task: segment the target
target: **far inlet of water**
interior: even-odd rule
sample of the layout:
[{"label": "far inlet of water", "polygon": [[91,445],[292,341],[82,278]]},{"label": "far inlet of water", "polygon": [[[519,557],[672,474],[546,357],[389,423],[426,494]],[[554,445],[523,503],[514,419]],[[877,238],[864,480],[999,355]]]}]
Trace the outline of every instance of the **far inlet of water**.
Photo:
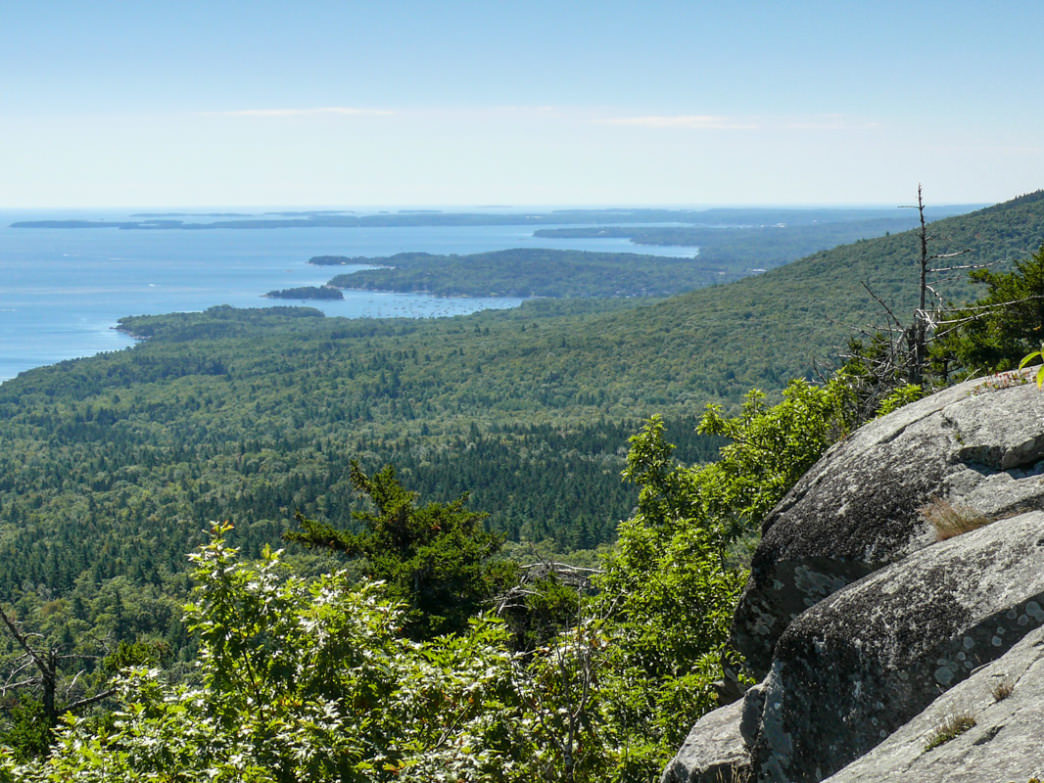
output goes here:
[{"label": "far inlet of water", "polygon": [[[344,270],[307,264],[315,255],[383,256],[410,251],[461,254],[522,247],[631,252],[669,256],[695,255],[695,248],[637,246],[620,238],[561,239],[532,237],[532,228],[521,226],[443,226],[180,230],[58,229],[12,229],[9,224],[17,220],[76,219],[125,219],[127,215],[32,212],[0,212],[0,382],[31,368],[129,346],[133,339],[113,329],[120,316],[202,310],[221,303],[239,307],[261,307],[284,303],[262,297],[269,290],[322,284]],[[345,291],[343,301],[302,301],[333,317],[433,317],[466,314],[480,309],[518,307],[520,298],[442,298],[421,294]]]}]

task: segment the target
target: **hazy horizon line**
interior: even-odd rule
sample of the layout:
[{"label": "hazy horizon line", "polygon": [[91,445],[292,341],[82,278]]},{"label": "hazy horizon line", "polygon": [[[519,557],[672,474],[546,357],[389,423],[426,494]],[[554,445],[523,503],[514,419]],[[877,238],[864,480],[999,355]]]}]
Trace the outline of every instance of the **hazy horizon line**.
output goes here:
[{"label": "hazy horizon line", "polygon": [[[66,210],[81,212],[95,211],[132,212],[143,214],[209,214],[239,212],[255,214],[334,212],[429,211],[456,213],[481,211],[588,210],[592,211],[625,210],[675,210],[744,209],[873,209],[908,208],[910,203],[881,202],[767,202],[631,203],[615,202],[609,203],[481,204],[374,204],[370,205],[300,204],[146,204],[137,205],[117,204],[91,205],[0,205],[0,212],[26,212]],[[1026,194],[1020,194],[1001,201],[944,201],[925,205],[929,209],[960,207],[982,207],[1014,199]]]}]

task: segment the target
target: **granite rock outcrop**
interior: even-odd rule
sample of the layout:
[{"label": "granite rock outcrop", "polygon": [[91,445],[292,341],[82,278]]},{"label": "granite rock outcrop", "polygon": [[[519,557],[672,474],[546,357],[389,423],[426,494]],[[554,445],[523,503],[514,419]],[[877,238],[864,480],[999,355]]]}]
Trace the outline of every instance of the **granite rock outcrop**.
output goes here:
[{"label": "granite rock outcrop", "polygon": [[939,500],[959,509],[973,509],[991,520],[1043,506],[1044,486],[1036,466],[1044,457],[1044,395],[1023,374],[1013,373],[956,385],[870,423],[833,447],[795,486],[764,521],[761,542],[753,558],[750,579],[736,613],[732,631],[733,643],[744,655],[753,673],[760,678],[767,674],[775,644],[794,617],[847,584],[937,541],[923,509]]},{"label": "granite rock outcrop", "polygon": [[[1044,625],[1044,394],[1021,372],[961,383],[870,423],[830,449],[765,519],[762,540],[752,561],[752,574],[733,621],[732,637],[759,682],[739,703],[714,711],[694,726],[682,751],[663,774],[665,783],[719,780],[797,782],[865,780],[1026,780],[1043,772],[1044,746],[1011,757],[1025,760],[956,774],[958,757],[985,765],[1007,742],[1044,732],[1030,702],[1044,693],[1044,665],[1030,661],[1044,642],[1033,642]],[[979,709],[978,727],[929,752],[918,738],[968,687],[982,689],[1001,668],[1016,670],[1020,700]],[[939,520],[953,526],[940,541]]]}]

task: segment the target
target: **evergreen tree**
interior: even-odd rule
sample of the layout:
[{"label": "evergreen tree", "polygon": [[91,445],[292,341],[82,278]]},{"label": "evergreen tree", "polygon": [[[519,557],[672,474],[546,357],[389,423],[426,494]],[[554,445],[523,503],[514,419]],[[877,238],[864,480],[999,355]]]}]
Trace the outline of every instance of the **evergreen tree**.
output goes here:
[{"label": "evergreen tree", "polygon": [[407,603],[406,630],[414,638],[425,639],[466,628],[468,620],[513,578],[513,566],[493,559],[503,542],[501,537],[484,529],[482,522],[487,514],[466,510],[467,494],[449,503],[432,502],[419,507],[415,494],[402,487],[392,466],[386,466],[369,477],[353,459],[350,472],[351,484],[369,498],[375,510],[353,513],[365,526],[360,534],[337,529],[327,524],[297,514],[300,530],[287,533],[286,539],[310,546],[326,547],[360,560],[364,575],[387,583],[390,593]]}]

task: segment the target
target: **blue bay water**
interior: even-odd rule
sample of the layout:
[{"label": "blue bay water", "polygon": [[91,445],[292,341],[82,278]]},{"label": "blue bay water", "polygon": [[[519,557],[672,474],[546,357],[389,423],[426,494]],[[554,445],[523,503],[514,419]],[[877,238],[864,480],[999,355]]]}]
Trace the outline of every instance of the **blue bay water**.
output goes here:
[{"label": "blue bay water", "polygon": [[[269,290],[322,284],[346,268],[313,266],[306,262],[315,255],[380,256],[409,251],[460,254],[523,247],[633,252],[670,256],[694,256],[695,248],[639,247],[622,238],[565,239],[535,238],[525,226],[444,226],[183,230],[51,229],[10,229],[13,221],[52,219],[126,219],[128,215],[0,211],[0,382],[31,368],[129,346],[133,339],[114,330],[118,318],[131,315],[203,310],[212,306],[261,307],[299,303],[262,297]],[[433,317],[466,314],[480,309],[515,307],[522,301],[516,298],[442,298],[425,295],[345,290],[343,301],[307,301],[298,304],[317,307],[329,316],[362,317]]]}]

